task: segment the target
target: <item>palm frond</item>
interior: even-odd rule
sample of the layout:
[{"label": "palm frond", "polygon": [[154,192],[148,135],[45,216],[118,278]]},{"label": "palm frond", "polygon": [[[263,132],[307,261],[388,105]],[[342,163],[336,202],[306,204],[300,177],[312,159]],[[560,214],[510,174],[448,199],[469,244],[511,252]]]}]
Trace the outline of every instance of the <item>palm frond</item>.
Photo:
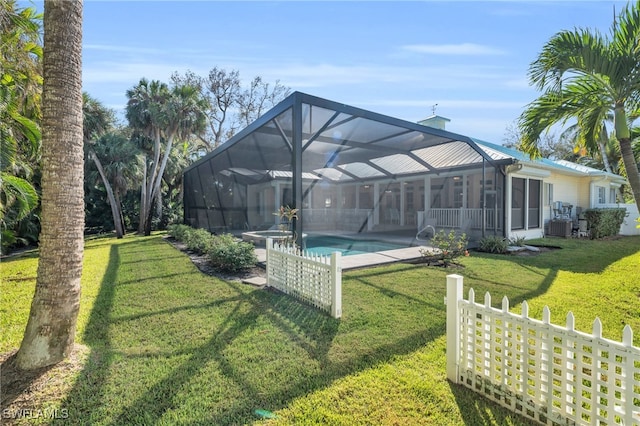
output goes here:
[{"label": "palm frond", "polygon": [[21,178],[0,171],[0,220],[4,221],[6,215],[9,209],[15,209],[15,220],[20,220],[30,213],[37,205],[38,201],[38,195],[31,183]]}]

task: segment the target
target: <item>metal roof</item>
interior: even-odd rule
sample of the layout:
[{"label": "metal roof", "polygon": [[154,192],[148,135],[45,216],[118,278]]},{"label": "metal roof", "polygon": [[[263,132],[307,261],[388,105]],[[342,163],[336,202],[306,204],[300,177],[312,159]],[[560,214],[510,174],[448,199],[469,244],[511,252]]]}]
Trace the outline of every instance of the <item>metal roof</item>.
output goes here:
[{"label": "metal roof", "polygon": [[195,168],[204,167],[218,173],[237,176],[238,181],[263,180],[266,172],[260,173],[254,171],[271,171],[271,177],[275,177],[274,171],[281,173],[279,177],[289,177],[293,171],[294,157],[298,151],[302,172],[308,180],[311,175],[336,182],[342,182],[406,176],[428,173],[439,173],[472,167],[479,167],[485,162],[494,166],[511,163],[513,159],[507,156],[502,157],[488,153],[469,137],[368,111],[298,92],[294,93],[228,141],[189,167],[185,173]]}]

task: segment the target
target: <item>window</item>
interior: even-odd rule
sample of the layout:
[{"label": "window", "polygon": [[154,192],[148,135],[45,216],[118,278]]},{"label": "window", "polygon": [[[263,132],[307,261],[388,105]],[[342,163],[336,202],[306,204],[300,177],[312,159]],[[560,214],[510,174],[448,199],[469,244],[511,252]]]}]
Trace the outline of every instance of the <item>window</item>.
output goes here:
[{"label": "window", "polygon": [[597,187],[598,191],[598,204],[606,204],[606,188],[604,187]]},{"label": "window", "polygon": [[525,191],[526,179],[520,178],[512,178],[512,197],[511,206],[512,212],[511,229],[524,229],[525,207]]},{"label": "window", "polygon": [[552,205],[553,201],[553,184],[549,183],[545,183],[544,186],[544,195],[543,199],[544,203],[545,206]]},{"label": "window", "polygon": [[512,178],[511,225],[512,230],[540,228],[540,212],[542,181],[540,180],[520,178]]},{"label": "window", "polygon": [[540,191],[541,187],[541,180],[536,180],[530,179],[528,182],[529,186],[528,195],[528,228],[540,228],[540,203],[541,195]]},{"label": "window", "polygon": [[609,191],[609,203],[614,204],[617,202],[616,197],[617,199],[616,192],[616,188],[610,188]]}]

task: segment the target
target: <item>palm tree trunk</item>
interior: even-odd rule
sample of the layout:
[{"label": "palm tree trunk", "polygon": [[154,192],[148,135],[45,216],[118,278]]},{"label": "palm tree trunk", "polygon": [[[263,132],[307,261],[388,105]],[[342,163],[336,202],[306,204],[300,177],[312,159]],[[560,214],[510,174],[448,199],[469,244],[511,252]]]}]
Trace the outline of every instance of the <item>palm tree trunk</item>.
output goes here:
[{"label": "palm tree trunk", "polygon": [[605,170],[609,173],[613,173],[609,160],[606,150],[606,146],[609,140],[609,136],[607,133],[606,125],[603,124],[603,128],[600,134],[600,140],[598,144],[603,163]]},{"label": "palm tree trunk", "polygon": [[139,219],[138,234],[144,234],[146,227],[146,221],[148,216],[147,203],[147,163],[146,156],[144,156],[143,161],[143,174],[141,188],[141,195],[140,214]]},{"label": "palm tree trunk", "polygon": [[118,211],[119,215],[118,220],[119,221],[123,236],[126,234],[126,229],[125,222],[121,206],[122,206],[122,204],[120,196],[118,191],[116,190],[114,193],[114,197],[116,204],[118,207]]},{"label": "palm tree trunk", "polygon": [[36,288],[26,329],[16,360],[17,366],[22,369],[33,369],[55,364],[68,356],[73,348],[80,297],[80,282],[82,270],[84,218],[83,184],[84,178],[82,90],[82,1],[52,0],[44,2],[44,45],[42,113],[42,204],[40,244],[40,255],[36,283]]},{"label": "palm tree trunk", "polygon": [[111,186],[107,178],[101,163],[99,159],[93,151],[88,154],[93,160],[96,166],[101,177],[106,190],[109,203],[111,207],[112,214],[114,226],[116,233],[116,237],[119,239],[123,237],[123,233],[120,210],[120,204],[116,200]]},{"label": "palm tree trunk", "polygon": [[636,205],[640,211],[640,176],[635,158],[633,152],[630,138],[618,138],[621,153],[627,176],[634,198]]},{"label": "palm tree trunk", "polygon": [[640,210],[640,176],[631,143],[631,135],[624,106],[621,104],[616,104],[614,111],[614,120],[615,134],[619,143],[621,155],[627,176],[634,198],[638,210]]}]

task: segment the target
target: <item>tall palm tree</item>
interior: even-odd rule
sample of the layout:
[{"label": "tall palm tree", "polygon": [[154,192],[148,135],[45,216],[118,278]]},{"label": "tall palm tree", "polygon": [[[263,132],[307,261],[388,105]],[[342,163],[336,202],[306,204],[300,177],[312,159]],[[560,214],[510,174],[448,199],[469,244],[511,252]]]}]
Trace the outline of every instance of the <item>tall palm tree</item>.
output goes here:
[{"label": "tall palm tree", "polygon": [[149,158],[145,160],[143,168],[143,183],[141,189],[141,197],[140,220],[138,232],[149,236],[151,229],[151,219],[153,203],[161,196],[161,187],[163,175],[175,141],[187,141],[191,135],[203,132],[206,126],[206,117],[204,112],[207,106],[206,101],[195,87],[187,85],[176,85],[170,88],[165,84],[158,81],[149,81],[143,78],[136,87],[127,91],[128,102],[126,115],[132,127],[154,142]]},{"label": "tall palm tree", "polygon": [[80,280],[82,271],[84,216],[83,181],[84,175],[83,147],[82,78],[81,56],[82,52],[82,1],[48,0],[44,4],[44,45],[42,117],[42,228],[40,239],[40,255],[36,283],[36,288],[24,337],[16,357],[17,366],[22,369],[33,369],[55,364],[68,356],[73,347],[80,300]]},{"label": "tall palm tree", "polygon": [[550,39],[530,67],[529,74],[530,82],[545,92],[540,97],[527,106],[519,121],[523,137],[521,147],[533,156],[539,155],[537,146],[541,133],[557,123],[565,123],[572,118],[576,119],[584,141],[599,141],[608,114],[613,114],[615,136],[620,146],[620,151],[635,201],[640,210],[640,177],[632,149],[629,116],[640,109],[640,0],[628,6],[620,14],[618,23],[613,25],[610,38],[603,37],[599,32],[582,29],[559,32]]}]

